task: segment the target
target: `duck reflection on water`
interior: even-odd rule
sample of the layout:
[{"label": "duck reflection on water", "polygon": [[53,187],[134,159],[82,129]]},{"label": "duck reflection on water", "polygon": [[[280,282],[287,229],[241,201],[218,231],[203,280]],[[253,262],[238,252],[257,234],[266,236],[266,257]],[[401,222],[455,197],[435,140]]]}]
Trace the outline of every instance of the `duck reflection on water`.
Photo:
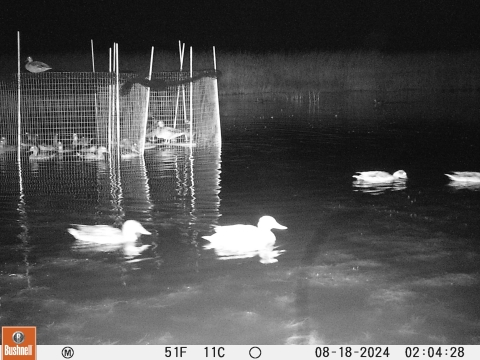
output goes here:
[{"label": "duck reflection on water", "polygon": [[388,191],[398,191],[405,190],[407,186],[405,181],[400,181],[389,183],[379,183],[375,184],[362,182],[357,180],[353,182],[354,191],[357,191],[374,195],[379,195],[384,193]]}]

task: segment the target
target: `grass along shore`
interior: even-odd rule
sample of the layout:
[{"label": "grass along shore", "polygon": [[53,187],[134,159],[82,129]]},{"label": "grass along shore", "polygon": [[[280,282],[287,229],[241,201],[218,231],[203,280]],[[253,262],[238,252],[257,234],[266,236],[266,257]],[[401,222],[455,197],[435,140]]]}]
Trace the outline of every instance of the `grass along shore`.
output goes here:
[{"label": "grass along shore", "polygon": [[[219,83],[219,96],[239,94],[283,93],[293,95],[327,92],[350,91],[393,91],[412,90],[429,92],[446,91],[480,91],[480,52],[472,52],[456,54],[439,53],[419,54],[398,54],[390,55],[374,52],[337,52],[275,53],[256,54],[250,53],[223,53],[217,49],[217,67],[222,73]],[[91,54],[70,53],[72,54],[31,54],[34,60],[38,59],[53,67],[53,71],[86,72],[92,71]],[[120,71],[147,72],[149,68],[150,53],[138,54],[120,53]],[[179,55],[172,52],[156,51],[154,57],[153,71],[179,71]],[[211,53],[193,53],[193,70],[213,68],[213,58]],[[0,65],[4,73],[16,72],[16,57],[0,56]],[[96,72],[108,71],[108,55],[96,55],[95,62]],[[189,58],[184,60],[184,70],[189,70]]]}]

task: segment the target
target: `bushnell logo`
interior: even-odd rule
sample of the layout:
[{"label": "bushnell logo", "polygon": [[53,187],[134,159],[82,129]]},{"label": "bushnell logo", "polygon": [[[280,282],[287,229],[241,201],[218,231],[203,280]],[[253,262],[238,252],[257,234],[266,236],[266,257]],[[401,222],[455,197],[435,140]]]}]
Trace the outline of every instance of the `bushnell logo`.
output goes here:
[{"label": "bushnell logo", "polygon": [[20,344],[25,340],[25,336],[23,332],[21,331],[17,331],[13,334],[12,338],[15,343],[19,345]]}]

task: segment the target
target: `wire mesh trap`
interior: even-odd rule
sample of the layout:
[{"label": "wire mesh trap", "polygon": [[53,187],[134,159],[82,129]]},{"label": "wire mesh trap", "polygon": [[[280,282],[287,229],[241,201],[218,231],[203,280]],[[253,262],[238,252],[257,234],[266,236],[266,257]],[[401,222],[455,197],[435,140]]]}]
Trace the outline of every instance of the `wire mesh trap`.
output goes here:
[{"label": "wire mesh trap", "polygon": [[[128,158],[142,155],[146,151],[163,145],[174,146],[204,146],[219,145],[221,141],[219,117],[218,94],[216,76],[203,76],[201,71],[193,74],[194,82],[189,82],[189,74],[185,72],[165,72],[152,74],[152,80],[160,79],[169,85],[161,89],[149,88],[140,83],[131,83],[134,74],[119,74],[118,78],[114,73],[57,73],[53,72],[30,74],[13,75],[0,82],[0,151],[4,152],[22,149],[30,150],[34,147],[38,148],[38,153],[53,152],[70,153],[74,156],[91,153],[100,158],[102,154],[97,150],[101,147],[112,156]],[[129,93],[122,94],[120,90],[125,84],[129,84]]]}]

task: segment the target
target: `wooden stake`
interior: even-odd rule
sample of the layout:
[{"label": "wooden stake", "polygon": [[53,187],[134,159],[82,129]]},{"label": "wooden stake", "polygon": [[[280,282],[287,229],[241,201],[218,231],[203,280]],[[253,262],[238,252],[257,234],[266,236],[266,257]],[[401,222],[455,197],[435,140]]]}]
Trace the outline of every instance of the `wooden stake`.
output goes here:
[{"label": "wooden stake", "polygon": [[17,128],[17,153],[19,165],[21,162],[20,156],[21,154],[20,150],[21,146],[21,69],[20,64],[21,60],[20,55],[21,57],[20,50],[20,33],[21,32],[17,31],[17,90],[18,94],[17,99],[18,100],[17,105],[17,113],[18,117],[17,122],[18,127]]},{"label": "wooden stake", "polygon": [[[95,110],[95,118],[97,122],[98,120],[98,104],[97,97],[97,93],[96,90],[94,94]],[[94,74],[95,72],[95,67],[94,56],[94,52],[93,39],[91,39],[91,44],[92,62],[92,70]]]},{"label": "wooden stake", "polygon": [[92,62],[92,70],[94,74],[95,72],[95,67],[94,56],[94,52],[93,39],[91,39],[91,46]]},{"label": "wooden stake", "polygon": [[[190,82],[190,147],[192,146],[193,128],[193,82]],[[193,77],[193,50],[191,46],[190,49],[190,77]]]},{"label": "wooden stake", "polygon": [[[184,115],[184,120],[186,124],[185,103],[185,93],[184,86],[183,84],[178,86],[177,91],[177,95],[175,109],[174,122],[173,127],[176,128],[178,111],[178,107],[180,94],[180,89],[184,90],[183,91],[183,95]],[[181,42],[179,39],[179,46],[180,66],[180,71],[181,73],[183,67],[184,51],[185,43],[181,44]]]},{"label": "wooden stake", "polygon": [[[109,154],[111,154],[112,136],[112,87],[111,78],[109,81],[108,89],[109,87],[108,100],[108,148]],[[112,48],[109,48],[109,76],[112,76]]]},{"label": "wooden stake", "polygon": [[[218,92],[218,85],[217,78],[216,76],[213,80],[214,93],[215,99],[215,111],[217,119],[216,130],[218,133],[217,141],[217,145],[220,145],[222,140],[221,139],[221,134],[220,117],[219,113]],[[216,72],[216,57],[215,46],[213,46],[214,69]]]},{"label": "wooden stake", "polygon": [[[149,103],[151,87],[147,87],[146,100],[145,118],[144,123],[145,125],[142,130],[143,130],[141,135],[140,138],[140,148],[142,155],[144,152],[146,132],[146,127],[148,122],[149,108]],[[153,67],[154,49],[152,45],[151,53],[150,66],[149,71],[149,75],[148,79],[151,80]]]},{"label": "wooden stake", "polygon": [[114,47],[115,51],[114,50],[115,57],[114,55],[115,60],[116,80],[115,94],[116,102],[116,108],[117,140],[117,151],[119,162],[120,160],[120,109],[119,96],[120,98],[119,91],[119,56],[118,43],[114,43]]},{"label": "wooden stake", "polygon": [[216,59],[215,46],[213,46],[213,54],[214,66],[214,70],[216,70]]},{"label": "wooden stake", "polygon": [[183,65],[184,53],[185,43],[182,44],[180,40],[179,41],[179,47],[180,63],[180,71],[182,71]]}]

